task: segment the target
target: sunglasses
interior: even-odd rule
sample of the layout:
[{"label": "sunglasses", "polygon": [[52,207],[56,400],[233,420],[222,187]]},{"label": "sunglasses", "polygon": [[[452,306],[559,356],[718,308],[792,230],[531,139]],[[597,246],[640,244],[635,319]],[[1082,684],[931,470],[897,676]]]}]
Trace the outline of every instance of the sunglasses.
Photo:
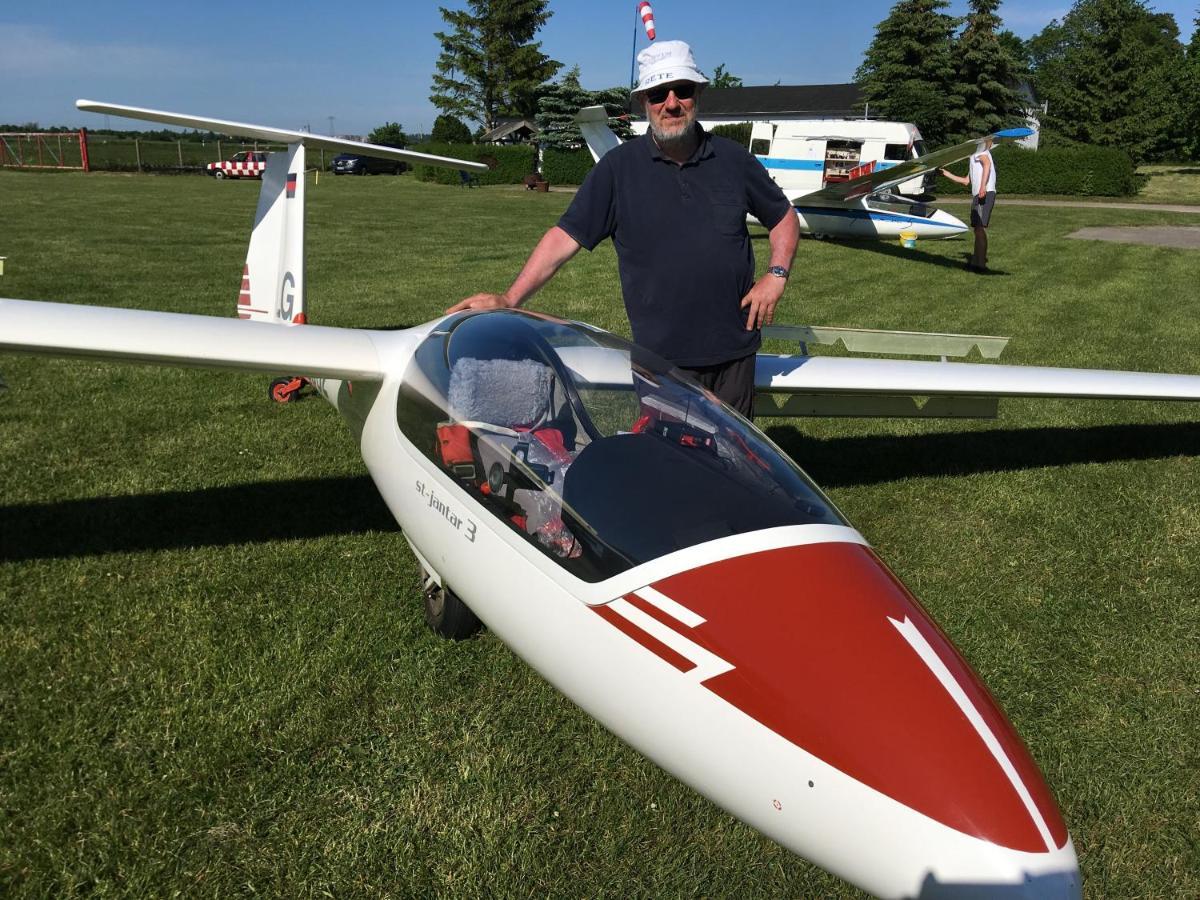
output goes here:
[{"label": "sunglasses", "polygon": [[694,96],[697,85],[693,82],[682,82],[682,83],[665,87],[656,88],[646,91],[645,95],[650,103],[657,105],[665,102],[669,94],[673,92],[678,100],[688,100]]}]

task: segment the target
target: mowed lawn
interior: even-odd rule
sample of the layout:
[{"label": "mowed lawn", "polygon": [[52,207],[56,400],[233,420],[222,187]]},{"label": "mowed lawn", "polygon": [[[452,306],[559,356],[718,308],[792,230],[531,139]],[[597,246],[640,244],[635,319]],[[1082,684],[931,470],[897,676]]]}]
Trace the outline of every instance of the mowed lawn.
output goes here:
[{"label": "mowed lawn", "polygon": [[[264,377],[0,355],[7,393],[0,395],[0,893],[7,896],[774,897],[854,896],[853,890],[742,825],[632,751],[574,707],[489,633],[459,644],[438,640],[422,622],[417,564],[367,478],[347,429],[324,403],[271,404]],[[1056,792],[1080,854],[1088,898],[1200,897],[1200,404],[1007,401],[996,421],[785,420],[760,423],[819,483],[931,611],[1006,709]],[[1200,223],[1200,215],[1000,205],[993,221],[992,277],[961,269],[970,241],[922,242],[914,252],[892,245],[802,241],[781,322],[1012,335],[1007,362],[1200,373],[1199,252],[1065,239],[1079,226]],[[192,177],[0,174],[1,296],[231,316],[259,185]],[[311,322],[383,328],[426,322],[468,292],[506,287],[535,240],[569,203],[569,193],[425,186],[408,176],[310,181],[307,242]],[[579,257],[535,300],[534,307],[627,333],[610,245]]]}]

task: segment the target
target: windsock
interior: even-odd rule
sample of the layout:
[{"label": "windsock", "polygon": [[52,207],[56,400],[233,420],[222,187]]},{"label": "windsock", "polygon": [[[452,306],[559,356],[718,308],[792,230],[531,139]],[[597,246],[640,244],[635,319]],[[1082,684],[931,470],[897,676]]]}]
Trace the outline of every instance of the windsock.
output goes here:
[{"label": "windsock", "polygon": [[640,15],[648,37],[651,41],[655,40],[656,36],[655,24],[651,4],[646,0],[642,0],[638,7],[638,11]]}]

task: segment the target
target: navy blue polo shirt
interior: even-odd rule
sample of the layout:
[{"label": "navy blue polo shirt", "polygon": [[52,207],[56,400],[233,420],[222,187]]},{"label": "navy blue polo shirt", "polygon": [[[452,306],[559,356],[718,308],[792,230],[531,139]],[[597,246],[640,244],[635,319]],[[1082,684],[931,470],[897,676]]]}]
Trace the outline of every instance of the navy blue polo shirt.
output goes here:
[{"label": "navy blue polo shirt", "polygon": [[600,158],[557,225],[589,251],[610,236],[617,252],[622,290],[634,341],[680,366],[699,367],[728,362],[756,352],[762,341],[758,330],[746,331],[746,313],[739,305],[754,283],[754,256],[746,224],[747,212],[772,229],[792,207],[762,166],[745,148],[731,140],[701,132],[701,141],[694,155],[681,167],[662,154],[649,134],[626,142]]}]

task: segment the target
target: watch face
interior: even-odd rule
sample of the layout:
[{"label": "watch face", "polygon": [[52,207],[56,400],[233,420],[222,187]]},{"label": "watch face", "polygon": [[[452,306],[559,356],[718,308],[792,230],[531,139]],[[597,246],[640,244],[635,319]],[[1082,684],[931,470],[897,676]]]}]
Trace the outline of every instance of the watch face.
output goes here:
[{"label": "watch face", "polygon": [[767,270],[771,274],[779,277],[786,278],[790,272],[787,269],[781,266],[772,266]]}]

